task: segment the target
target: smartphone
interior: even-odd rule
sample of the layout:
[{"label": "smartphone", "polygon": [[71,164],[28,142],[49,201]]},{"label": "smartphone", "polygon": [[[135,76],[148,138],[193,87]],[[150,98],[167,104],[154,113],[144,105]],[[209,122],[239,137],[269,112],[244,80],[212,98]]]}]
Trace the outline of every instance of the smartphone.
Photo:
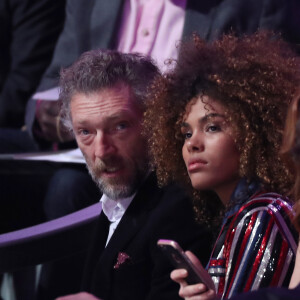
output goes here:
[{"label": "smartphone", "polygon": [[190,260],[176,241],[170,240],[160,239],[157,243],[158,247],[161,248],[172,264],[176,269],[186,269],[188,272],[188,277],[185,279],[188,284],[204,283],[208,289],[216,290],[214,284],[208,272],[204,269],[202,265],[198,269]]}]

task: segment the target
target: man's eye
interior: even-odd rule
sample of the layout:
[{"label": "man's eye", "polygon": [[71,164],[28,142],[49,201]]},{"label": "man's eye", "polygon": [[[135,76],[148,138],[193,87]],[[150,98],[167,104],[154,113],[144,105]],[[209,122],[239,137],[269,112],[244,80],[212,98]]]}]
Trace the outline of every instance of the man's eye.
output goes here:
[{"label": "man's eye", "polygon": [[79,134],[85,136],[89,134],[89,131],[85,129],[81,130],[80,131],[79,133],[81,133]]}]

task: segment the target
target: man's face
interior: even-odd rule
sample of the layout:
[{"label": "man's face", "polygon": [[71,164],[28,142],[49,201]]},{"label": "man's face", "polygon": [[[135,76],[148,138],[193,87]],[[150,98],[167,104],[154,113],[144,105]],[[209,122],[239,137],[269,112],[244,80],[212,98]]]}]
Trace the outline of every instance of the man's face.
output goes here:
[{"label": "man's face", "polygon": [[141,134],[141,123],[143,114],[135,102],[134,98],[129,87],[124,84],[119,84],[90,94],[76,94],[72,97],[71,104],[71,114],[74,133],[79,147],[84,155],[90,173],[94,180],[100,188],[102,192],[113,199],[118,199],[128,197],[134,193],[145,176],[148,169],[148,159],[145,140]]}]

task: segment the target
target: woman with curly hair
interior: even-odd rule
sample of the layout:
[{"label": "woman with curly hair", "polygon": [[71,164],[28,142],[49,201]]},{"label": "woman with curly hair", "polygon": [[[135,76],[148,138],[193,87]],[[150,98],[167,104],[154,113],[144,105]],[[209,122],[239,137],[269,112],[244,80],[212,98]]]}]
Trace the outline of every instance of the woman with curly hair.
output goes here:
[{"label": "woman with curly hair", "polygon": [[[259,32],[253,35],[239,38],[229,34],[214,42],[208,44],[195,34],[192,40],[181,44],[180,55],[173,71],[163,77],[156,80],[150,95],[144,123],[146,132],[149,136],[149,145],[160,183],[165,184],[173,180],[191,188],[195,201],[195,208],[199,219],[220,230],[208,266],[208,271],[215,283],[215,291],[207,289],[204,284],[188,285],[184,279],[187,275],[187,270],[174,270],[171,277],[181,285],[179,294],[187,299],[200,299],[229,298],[239,293],[267,286],[287,286],[291,277],[297,245],[295,233],[290,222],[291,207],[286,196],[291,189],[293,182],[293,170],[290,163],[281,157],[280,150],[287,108],[295,92],[295,88],[300,81],[300,63],[296,56],[282,40],[267,32]],[[193,255],[188,253],[194,263],[199,263]]]}]

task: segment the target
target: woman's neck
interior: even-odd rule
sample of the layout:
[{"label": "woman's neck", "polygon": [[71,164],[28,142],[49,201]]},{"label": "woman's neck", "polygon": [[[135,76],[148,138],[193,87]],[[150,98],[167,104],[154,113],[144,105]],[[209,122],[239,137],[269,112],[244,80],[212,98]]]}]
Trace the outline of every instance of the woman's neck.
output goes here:
[{"label": "woman's neck", "polygon": [[236,179],[229,182],[220,186],[216,187],[214,190],[217,194],[224,206],[227,206],[236,187],[240,179],[241,178],[236,178]]}]

